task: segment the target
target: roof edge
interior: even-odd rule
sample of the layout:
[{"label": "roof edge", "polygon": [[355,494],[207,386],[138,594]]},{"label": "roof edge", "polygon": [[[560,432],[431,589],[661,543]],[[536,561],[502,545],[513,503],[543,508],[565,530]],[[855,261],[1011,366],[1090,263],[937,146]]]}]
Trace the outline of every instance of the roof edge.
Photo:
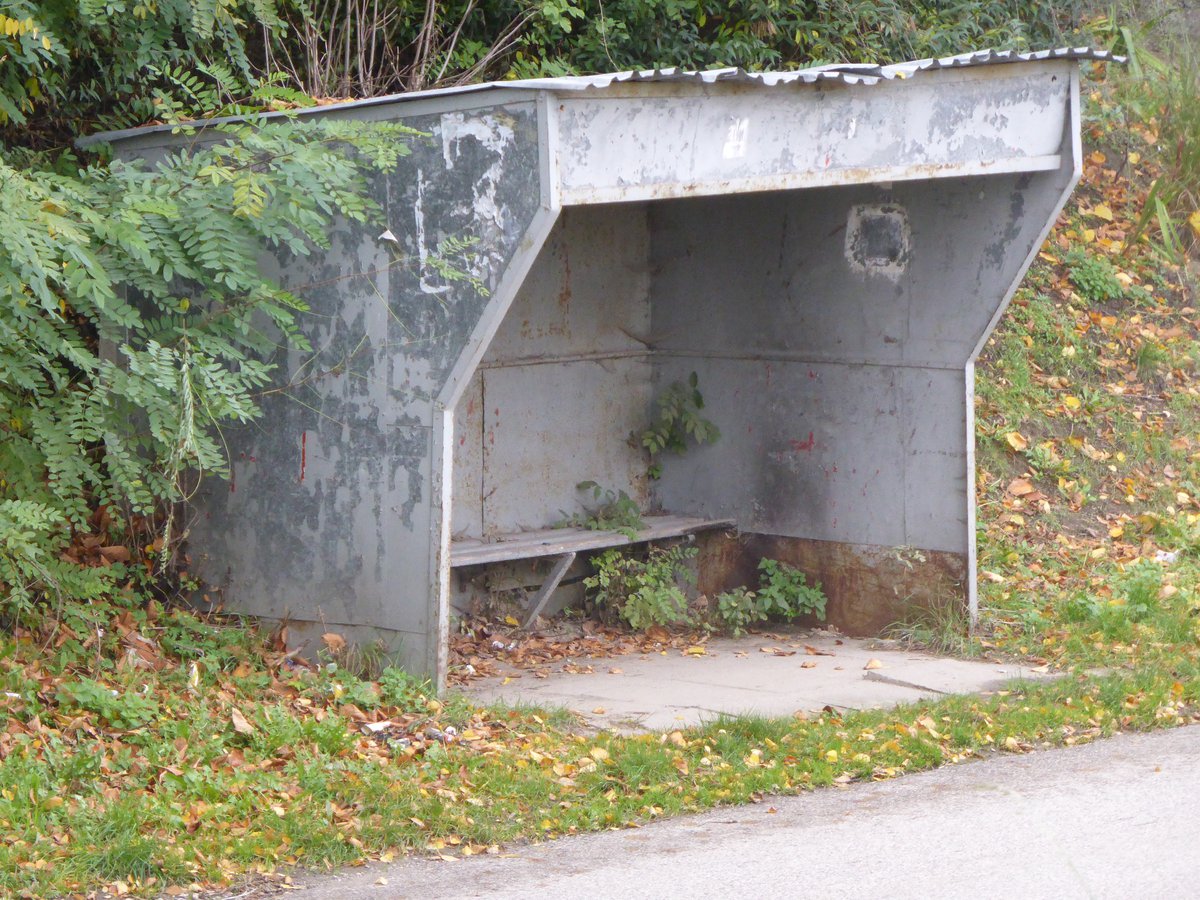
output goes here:
[{"label": "roof edge", "polygon": [[602,91],[615,84],[661,82],[714,84],[721,83],[757,84],[768,87],[796,84],[840,83],[870,85],[885,81],[909,78],[926,71],[1054,60],[1126,62],[1126,58],[1103,49],[1063,47],[1041,51],[981,50],[939,58],[931,58],[882,66],[868,63],[840,63],[780,72],[750,72],[740,68],[725,68],[697,71],[674,68],[620,72],[586,76],[571,76],[491,82],[394,94],[292,110],[198,120],[174,124],[158,124],[102,132],[78,138],[74,144],[83,150],[101,143],[118,143],[139,137],[182,130],[199,131],[228,124],[323,114],[343,110],[414,102],[422,100],[498,90]]}]

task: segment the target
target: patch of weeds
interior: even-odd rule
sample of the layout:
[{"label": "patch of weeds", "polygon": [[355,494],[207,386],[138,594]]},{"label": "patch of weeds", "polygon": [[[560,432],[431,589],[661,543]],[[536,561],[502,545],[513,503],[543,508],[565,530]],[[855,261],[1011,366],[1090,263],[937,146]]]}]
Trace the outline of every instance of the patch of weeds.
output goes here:
[{"label": "patch of weeds", "polygon": [[1102,257],[1092,255],[1076,247],[1067,254],[1066,261],[1069,276],[1082,297],[1093,303],[1102,303],[1119,299],[1124,295],[1124,289],[1116,276],[1117,272],[1112,263]]},{"label": "patch of weeds", "polygon": [[1171,359],[1169,351],[1162,345],[1152,341],[1144,341],[1139,344],[1135,358],[1136,371],[1140,380],[1147,381],[1157,378],[1170,363]]},{"label": "patch of weeds", "polygon": [[689,599],[681,585],[694,585],[695,575],[686,563],[697,555],[697,548],[678,545],[668,548],[651,546],[643,557],[633,556],[616,549],[606,551],[593,558],[594,574],[585,578],[583,582],[591,599],[600,609],[613,611],[634,629],[643,630],[655,625],[665,626],[692,624],[694,619],[689,610]]},{"label": "patch of weeds", "polygon": [[646,527],[641,512],[636,502],[623,490],[616,491],[604,488],[595,481],[587,480],[575,485],[578,491],[591,493],[592,505],[584,504],[586,511],[568,516],[564,513],[565,518],[554,527],[579,527],[600,531],[617,531],[632,540],[636,538],[638,532]]},{"label": "patch of weeds", "polygon": [[790,621],[802,615],[814,615],[822,622],[825,617],[826,597],[819,582],[810,586],[804,573],[789,564],[764,557],[759,564],[759,587],[754,592],[742,586],[717,595],[711,613],[718,625],[736,636],[744,633],[748,626],[774,618]]},{"label": "patch of weeds", "polygon": [[915,647],[926,649],[934,653],[966,657],[978,656],[981,647],[970,635],[969,621],[965,605],[960,597],[940,597],[927,602],[909,605],[907,616],[884,629],[885,636]]},{"label": "patch of weeds", "polygon": [[397,668],[389,667],[381,673],[378,683],[383,703],[405,709],[417,709],[425,707],[429,699],[435,695],[433,684],[429,679],[420,678]]},{"label": "patch of weeds", "polygon": [[108,882],[118,879],[132,879],[143,881],[151,877],[177,879],[187,874],[177,855],[168,851],[172,844],[153,832],[144,804],[135,799],[125,799],[82,815],[73,825],[73,843],[77,846],[67,864],[75,877],[88,882]]},{"label": "patch of weeds", "polygon": [[159,703],[151,696],[146,696],[132,689],[117,690],[87,677],[63,683],[58,689],[57,698],[60,707],[68,711],[91,713],[98,715],[103,722],[113,727],[124,729],[136,729],[144,726],[153,720],[159,712]]}]

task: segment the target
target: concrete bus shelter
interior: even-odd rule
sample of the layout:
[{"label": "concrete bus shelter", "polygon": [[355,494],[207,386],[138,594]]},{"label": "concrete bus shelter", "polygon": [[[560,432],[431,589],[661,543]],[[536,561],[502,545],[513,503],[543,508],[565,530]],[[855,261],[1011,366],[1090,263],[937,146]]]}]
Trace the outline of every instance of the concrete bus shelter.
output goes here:
[{"label": "concrete bus shelter", "polygon": [[[259,422],[229,434],[233,480],[207,481],[194,501],[187,541],[196,572],[231,610],[292,622],[292,636],[334,630],[357,642],[378,640],[410,670],[443,679],[451,608],[495,566],[529,566],[541,599],[592,550],[629,542],[621,534],[551,526],[579,507],[581,480],[628,492],[646,513],[643,540],[698,534],[700,589],[710,593],[747,581],[763,556],[790,561],[824,584],[832,623],[865,634],[898,619],[910,604],[957,602],[976,615],[973,426],[973,364],[1081,172],[1078,60],[1112,59],[1103,51],[1061,49],[1036,53],[984,52],[891,66],[841,65],[781,73],[663,71],[507,82],[407,94],[319,108],[305,115],[402,121],[429,135],[371,188],[386,220],[368,227],[338,223],[329,252],[267,262],[312,308],[299,321],[315,352],[278,354],[281,393],[267,396]],[[721,439],[664,461],[661,479],[648,479],[646,454],[630,438],[648,425],[659,390],[694,373]],[[100,135],[124,158],[159,156],[187,140],[164,126]],[[469,238],[466,266],[481,284],[448,278],[434,261],[447,238]]]}]

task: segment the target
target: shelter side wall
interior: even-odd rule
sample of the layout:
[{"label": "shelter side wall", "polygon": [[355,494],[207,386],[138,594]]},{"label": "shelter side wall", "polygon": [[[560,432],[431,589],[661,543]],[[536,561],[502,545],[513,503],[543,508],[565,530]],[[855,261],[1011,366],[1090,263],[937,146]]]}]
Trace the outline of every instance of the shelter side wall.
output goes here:
[{"label": "shelter side wall", "polygon": [[478,537],[549,525],[583,509],[577,484],[588,479],[613,490],[625,490],[643,506],[647,501],[646,458],[628,438],[645,427],[651,382],[648,340],[650,325],[647,214],[644,206],[608,206],[564,211],[548,239],[455,411],[453,536]]},{"label": "shelter side wall", "polygon": [[311,350],[276,350],[277,380],[263,400],[260,420],[225,434],[234,464],[231,483],[206,480],[193,502],[188,544],[198,575],[220,593],[228,609],[301,623],[296,632],[362,626],[355,634],[380,633],[386,646],[410,670],[435,676],[439,641],[438,564],[442,535],[441,419],[434,402],[491,303],[495,289],[522,244],[541,205],[537,110],[531,102],[484,110],[459,110],[407,120],[430,137],[416,139],[395,170],[373,177],[370,192],[382,209],[367,225],[335,224],[329,249],[300,258],[281,256],[266,263],[311,308],[296,318]]}]

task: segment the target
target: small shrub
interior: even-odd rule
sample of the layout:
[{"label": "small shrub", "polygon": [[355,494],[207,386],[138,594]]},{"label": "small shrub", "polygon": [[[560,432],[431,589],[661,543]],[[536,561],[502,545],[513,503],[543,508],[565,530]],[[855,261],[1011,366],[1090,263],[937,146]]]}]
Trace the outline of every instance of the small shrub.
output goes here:
[{"label": "small shrub", "polygon": [[693,624],[694,620],[688,609],[688,598],[681,584],[694,584],[694,576],[685,563],[697,555],[695,547],[676,546],[671,548],[651,547],[644,559],[628,555],[620,550],[608,550],[593,559],[595,574],[584,579],[584,585],[593,601],[602,609],[613,610],[634,629],[643,630],[655,625],[665,626]]},{"label": "small shrub", "polygon": [[790,620],[800,615],[813,614],[823,621],[827,599],[822,590],[819,582],[809,587],[804,573],[789,564],[771,559],[764,559],[759,562],[760,585],[758,593],[763,611],[769,616],[779,616]]},{"label": "small shrub", "polygon": [[681,456],[691,444],[711,444],[720,438],[719,428],[703,415],[704,399],[698,388],[698,374],[692,372],[687,383],[675,382],[668,387],[657,400],[658,417],[641,436],[641,444],[649,451],[652,461],[649,471],[650,478],[661,477],[662,466],[656,457],[668,450]]},{"label": "small shrub", "polygon": [[766,618],[759,608],[757,595],[743,586],[716,595],[713,613],[719,626],[737,636],[744,634],[747,627],[762,621]]},{"label": "small shrub", "polygon": [[751,591],[742,586],[718,595],[712,612],[719,626],[737,636],[743,634],[748,626],[774,618],[790,621],[801,615],[813,614],[823,621],[825,617],[826,598],[819,582],[810,587],[803,572],[785,563],[771,559],[762,559],[759,564],[760,581],[758,591]]}]

